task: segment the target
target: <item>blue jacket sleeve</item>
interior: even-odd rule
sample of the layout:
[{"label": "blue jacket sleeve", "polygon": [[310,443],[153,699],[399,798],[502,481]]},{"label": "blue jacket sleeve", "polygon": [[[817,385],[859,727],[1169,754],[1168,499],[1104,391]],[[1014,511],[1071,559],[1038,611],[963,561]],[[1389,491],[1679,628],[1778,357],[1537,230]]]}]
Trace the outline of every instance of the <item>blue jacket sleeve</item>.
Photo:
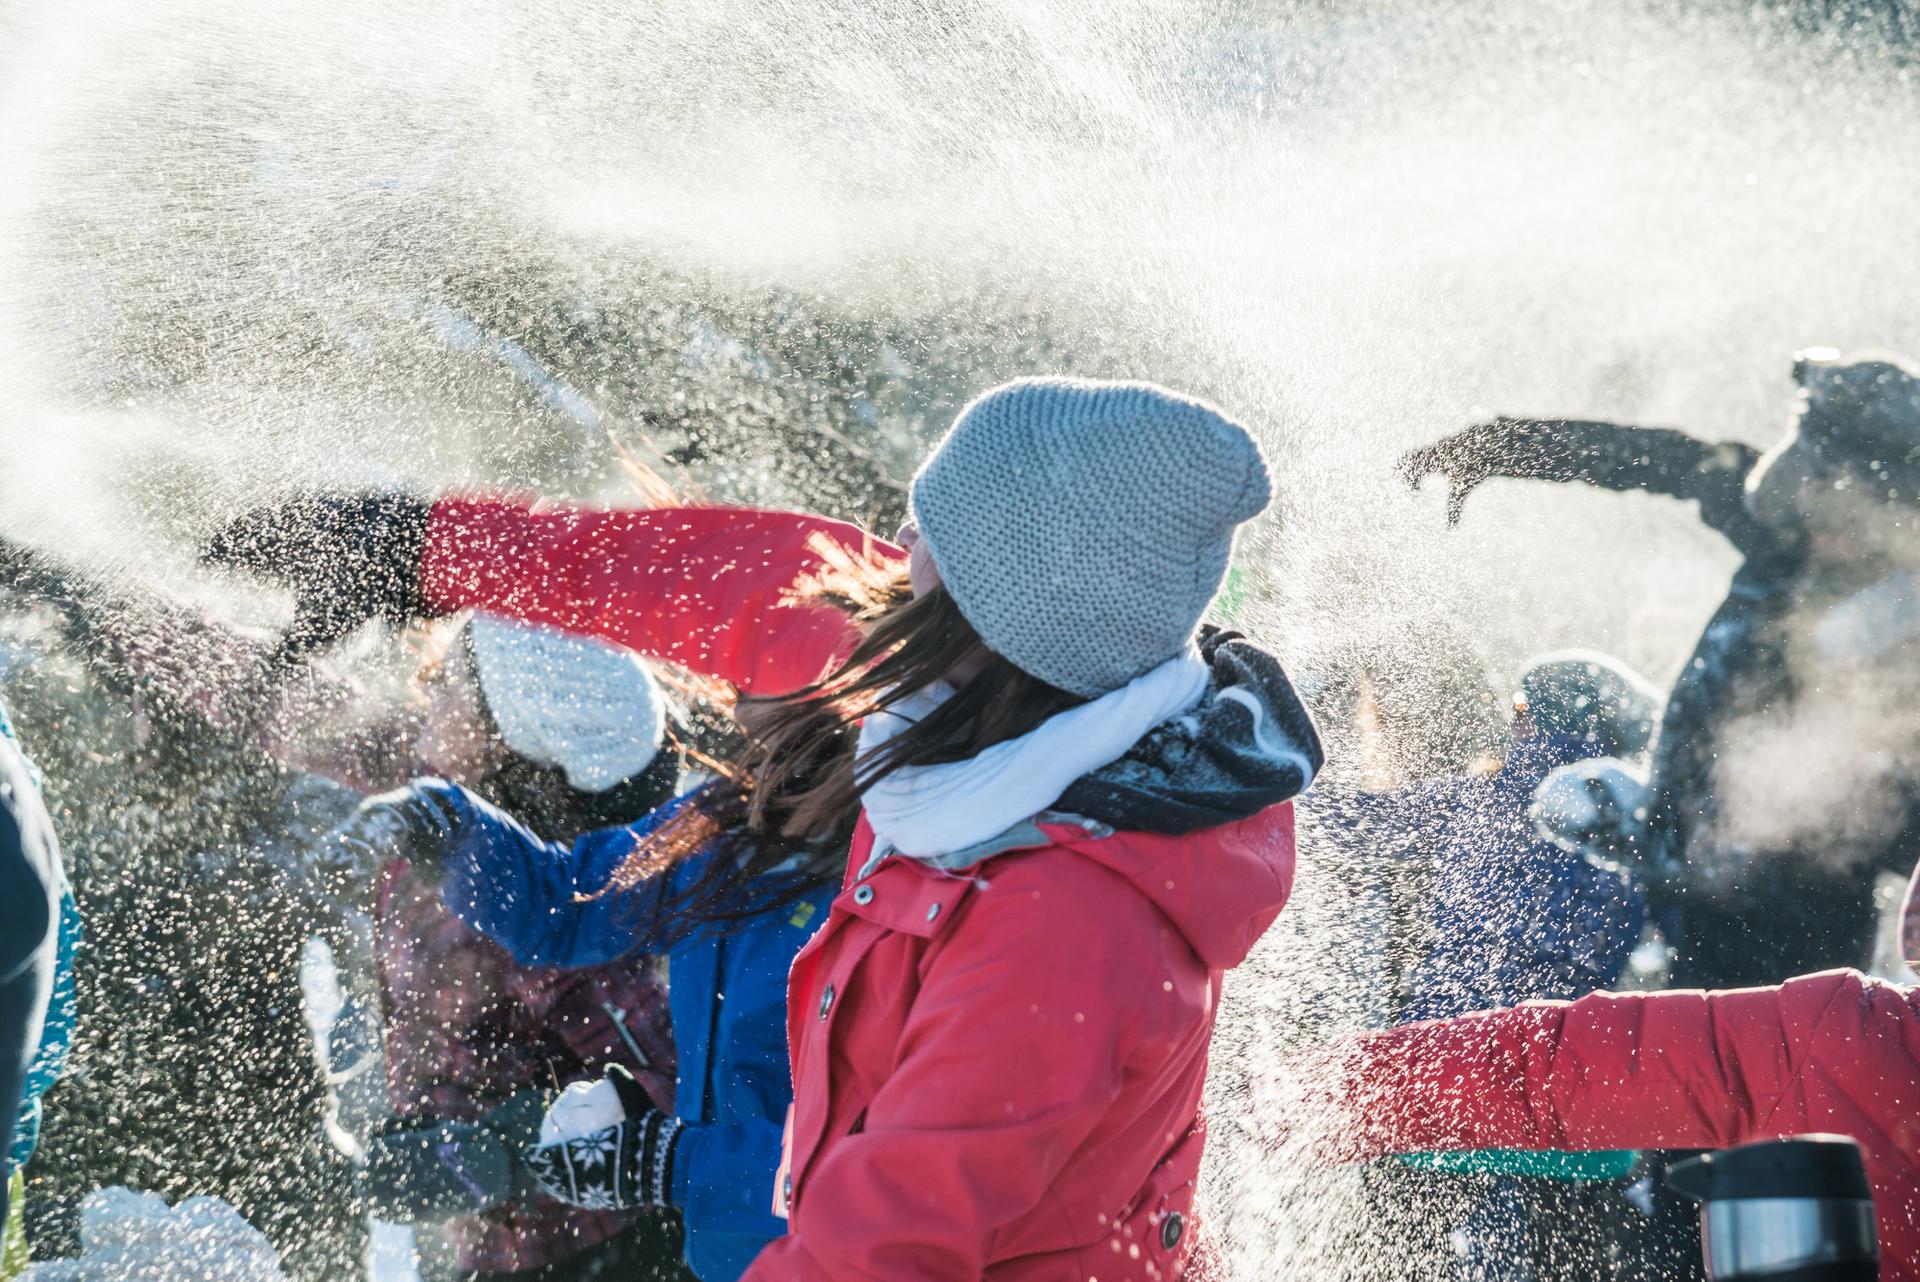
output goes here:
[{"label": "blue jacket sleeve", "polygon": [[620,892],[600,896],[621,863],[634,851],[637,841],[688,802],[684,797],[665,804],[634,825],[585,833],[570,844],[542,841],[512,817],[456,785],[432,779],[414,784],[414,794],[435,804],[449,833],[443,851],[442,899],[453,913],[503,946],[521,965],[572,968],[604,964],[636,952],[660,951],[667,910],[686,864]]},{"label": "blue jacket sleeve", "polygon": [[737,1236],[751,1243],[741,1268],[762,1244],[787,1233],[788,1223],[773,1214],[774,1185],[782,1156],[783,1124],[779,1121],[757,1118],[735,1123],[688,1123],[677,1148],[671,1201],[703,1237]]}]

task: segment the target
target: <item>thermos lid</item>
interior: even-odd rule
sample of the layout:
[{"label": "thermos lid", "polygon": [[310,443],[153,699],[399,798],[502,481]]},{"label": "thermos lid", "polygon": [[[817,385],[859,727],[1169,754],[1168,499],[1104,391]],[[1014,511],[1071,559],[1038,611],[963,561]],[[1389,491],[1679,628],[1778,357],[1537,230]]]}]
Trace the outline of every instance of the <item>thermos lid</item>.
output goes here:
[{"label": "thermos lid", "polygon": [[1678,1193],[1704,1203],[1741,1199],[1792,1198],[1872,1200],[1858,1144],[1846,1136],[1814,1134],[1785,1139],[1757,1142],[1699,1156],[1673,1165],[1667,1172],[1667,1183]]}]

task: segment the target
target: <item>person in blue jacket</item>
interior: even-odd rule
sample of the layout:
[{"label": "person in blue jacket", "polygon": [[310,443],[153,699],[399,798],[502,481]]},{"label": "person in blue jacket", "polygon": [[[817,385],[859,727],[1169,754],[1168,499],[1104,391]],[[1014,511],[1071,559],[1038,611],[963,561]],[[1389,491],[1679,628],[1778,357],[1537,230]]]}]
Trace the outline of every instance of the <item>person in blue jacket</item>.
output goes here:
[{"label": "person in blue jacket", "polygon": [[502,944],[521,964],[563,967],[598,965],[636,953],[663,954],[668,960],[671,1016],[679,1060],[673,1116],[632,1105],[620,1126],[607,1132],[610,1160],[592,1166],[567,1160],[561,1144],[528,1153],[529,1177],[557,1198],[597,1209],[669,1205],[683,1213],[687,1263],[704,1282],[732,1282],[787,1225],[771,1211],[784,1121],[792,1097],[786,1037],[786,979],[794,956],[826,916],[844,864],[845,830],[799,841],[747,836],[744,792],[724,777],[667,804],[636,824],[590,832],[570,843],[542,841],[508,815],[457,785],[430,779],[367,803],[341,836],[402,848],[416,863],[439,862],[444,902],[462,919]]},{"label": "person in blue jacket", "polygon": [[[1412,653],[1359,655],[1362,676],[1336,676],[1327,698],[1355,703],[1348,718],[1399,744],[1370,789],[1319,789],[1313,811],[1333,840],[1390,855],[1403,893],[1387,945],[1396,977],[1390,1017],[1397,1021],[1437,1018],[1537,998],[1574,998],[1619,981],[1647,923],[1646,893],[1625,869],[1546,837],[1532,815],[1537,789],[1556,769],[1589,759],[1641,757],[1654,734],[1657,702],[1652,686],[1609,656],[1579,650],[1542,655],[1527,664],[1514,692],[1504,754],[1483,756],[1484,737],[1499,730],[1491,682],[1471,648],[1429,634]],[[1603,1244],[1623,1215],[1616,1176],[1633,1157],[1612,1154],[1604,1164],[1560,1155],[1478,1153],[1425,1155],[1368,1169],[1367,1189],[1410,1277],[1522,1282]],[[1356,741],[1358,755],[1387,758],[1389,747]]]},{"label": "person in blue jacket", "polygon": [[1432,947],[1413,969],[1402,1020],[1434,1019],[1536,999],[1572,1000],[1619,981],[1649,917],[1645,892],[1623,868],[1551,841],[1537,829],[1531,810],[1537,789],[1556,768],[1592,758],[1636,758],[1645,753],[1653,735],[1657,702],[1652,685],[1609,656],[1583,650],[1544,655],[1528,663],[1515,694],[1511,746],[1503,763],[1491,773],[1461,775],[1416,786],[1397,799],[1411,853],[1433,865]]},{"label": "person in blue jacket", "polygon": [[[1539,787],[1559,768],[1603,758],[1640,759],[1653,737],[1658,703],[1654,688],[1616,659],[1594,652],[1574,651],[1543,655],[1527,664],[1514,696],[1510,751],[1497,771],[1465,774],[1414,787],[1398,799],[1414,856],[1432,865],[1431,946],[1412,969],[1401,1021],[1441,1018],[1533,999],[1573,999],[1619,983],[1649,918],[1646,892],[1627,869],[1545,835],[1535,824],[1534,804]],[[1634,1163],[1633,1153],[1554,1155],[1502,1152],[1416,1156],[1411,1163],[1425,1172],[1425,1193],[1444,1207],[1455,1276],[1510,1282],[1551,1275],[1569,1260],[1589,1258],[1628,1223],[1620,1182]]]},{"label": "person in blue jacket", "polygon": [[41,1098],[59,1074],[71,1042],[76,1016],[73,958],[80,934],[78,912],[67,882],[51,820],[40,795],[38,772],[17,746],[6,707],[0,703],[0,1154],[5,1165],[0,1184],[0,1224],[16,1212],[10,1194],[15,1177],[32,1154],[39,1128]]}]

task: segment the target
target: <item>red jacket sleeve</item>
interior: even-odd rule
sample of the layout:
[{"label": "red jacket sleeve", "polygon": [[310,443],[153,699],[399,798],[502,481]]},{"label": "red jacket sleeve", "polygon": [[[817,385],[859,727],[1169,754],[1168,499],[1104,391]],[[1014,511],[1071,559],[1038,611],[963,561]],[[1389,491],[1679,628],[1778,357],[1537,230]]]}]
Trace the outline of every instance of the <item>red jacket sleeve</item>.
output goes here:
[{"label": "red jacket sleeve", "polygon": [[421,596],[431,610],[483,609],[599,636],[759,695],[781,695],[817,680],[858,642],[854,625],[834,608],[793,603],[794,591],[840,556],[891,564],[906,556],[902,550],[847,523],[802,514],[719,508],[601,510],[501,497],[447,497],[434,504],[419,568]]},{"label": "red jacket sleeve", "polygon": [[1879,1013],[1912,1026],[1914,1014],[1898,990],[1844,970],[1807,976],[1770,988],[1590,996],[1573,1003],[1539,1003],[1399,1028],[1359,1039],[1349,1071],[1344,1135],[1334,1146],[1351,1158],[1406,1151],[1493,1147],[1571,1149],[1718,1147],[1795,1132],[1798,1116],[1808,1111],[1802,1074],[1846,1072],[1835,1053],[1857,1060]]}]

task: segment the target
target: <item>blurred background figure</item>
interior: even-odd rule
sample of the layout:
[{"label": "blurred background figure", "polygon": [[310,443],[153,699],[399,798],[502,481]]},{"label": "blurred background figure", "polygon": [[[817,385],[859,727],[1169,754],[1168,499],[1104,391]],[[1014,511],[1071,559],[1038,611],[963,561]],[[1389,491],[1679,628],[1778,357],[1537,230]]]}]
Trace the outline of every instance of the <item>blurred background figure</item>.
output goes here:
[{"label": "blurred background figure", "polygon": [[39,774],[18,746],[7,706],[0,702],[0,1162],[5,1181],[0,1183],[0,1277],[11,1277],[25,1264],[26,1246],[22,1213],[23,1171],[39,1137],[41,1098],[60,1074],[71,1040],[76,1016],[74,958],[80,935],[79,919],[51,819],[41,797]]},{"label": "blurred background figure", "polygon": [[[1425,683],[1462,692],[1456,697],[1401,699],[1395,693],[1437,648],[1425,637],[1407,654],[1382,655],[1376,665],[1396,675],[1362,679],[1357,702],[1359,760],[1376,762],[1375,784],[1393,782],[1382,791],[1321,786],[1308,804],[1348,816],[1352,833],[1399,863],[1393,915],[1398,959],[1392,1022],[1433,1018],[1531,998],[1571,998],[1619,983],[1647,924],[1646,895],[1626,870],[1581,842],[1553,839],[1535,824],[1535,795],[1557,770],[1575,763],[1643,755],[1652,737],[1657,700],[1645,680],[1609,656],[1586,652],[1551,653],[1528,663],[1511,700],[1501,759],[1482,738],[1500,716],[1485,668],[1461,640],[1450,647],[1455,661]],[[1475,1154],[1421,1155],[1367,1171],[1376,1214],[1392,1228],[1412,1276],[1440,1279],[1526,1279],[1555,1276],[1600,1259],[1618,1267],[1639,1218],[1623,1196],[1634,1155]],[[1414,770],[1378,771],[1397,756]],[[1451,717],[1426,715],[1434,708],[1456,708]]]},{"label": "blurred background figure", "polygon": [[1920,544],[1911,527],[1920,508],[1920,378],[1900,359],[1815,351],[1796,359],[1797,405],[1787,435],[1765,453],[1743,444],[1704,442],[1677,431],[1587,421],[1503,418],[1467,429],[1402,459],[1405,476],[1445,475],[1454,519],[1471,490],[1492,477],[1577,481],[1615,490],[1641,489],[1698,502],[1702,519],[1732,542],[1745,559],[1667,698],[1651,762],[1651,798],[1641,856],[1674,951],[1672,981],[1681,986],[1734,987],[1868,960],[1874,934],[1874,869],[1906,874],[1920,851],[1920,650]]},{"label": "blurred background figure", "polygon": [[[361,1161],[407,1152],[406,1131],[435,1122],[475,1122],[525,1089],[549,1093],[618,1061],[670,1099],[674,1064],[663,980],[645,960],[563,976],[522,967],[453,918],[399,866],[373,867],[321,839],[365,791],[431,772],[466,780],[543,831],[562,836],[643,813],[678,789],[681,763],[660,691],[644,664],[613,647],[498,620],[459,622],[428,638],[420,670],[388,694],[285,656],[273,639],[222,624],[191,607],[90,582],[16,549],[10,583],[17,597],[50,606],[87,677],[110,686],[136,713],[142,783],[218,801],[226,832],[160,834],[214,841],[210,849],[143,849],[138,864],[85,861],[80,894],[102,906],[106,947],[88,952],[81,980],[103,1000],[88,1005],[74,1083],[52,1102],[47,1149],[32,1174],[35,1255],[74,1255],[80,1200],[95,1187],[122,1184],[178,1196],[220,1195],[269,1234],[294,1278],[339,1279],[365,1273],[367,1205],[393,1218],[449,1227],[421,1235],[427,1276],[576,1278],[594,1260],[632,1276],[678,1277],[678,1229],[663,1217],[590,1213],[536,1197],[485,1207],[407,1206],[408,1190],[422,1185],[376,1160],[390,1187],[369,1186]],[[317,938],[342,999],[317,1057],[303,1018],[302,964]],[[386,1098],[367,1095],[386,1064]],[[146,1122],[102,1126],[122,1112]]]},{"label": "blurred background figure", "polygon": [[[533,1138],[548,1101],[562,1088],[620,1065],[658,1102],[672,1100],[676,1067],[664,982],[649,957],[572,970],[525,965],[444,908],[435,881],[400,857],[386,860],[375,875],[373,935],[393,1122],[369,1141],[369,1195],[378,1212],[427,1226],[444,1221],[462,1279],[671,1279],[681,1277],[679,1229],[672,1214],[574,1209],[527,1188],[505,1196],[477,1196],[459,1176],[476,1147],[505,1150]],[[459,625],[415,680],[425,699],[409,763],[366,786],[396,786],[424,773],[467,784],[498,800],[532,829],[556,840],[641,817],[677,793],[683,763],[660,688],[637,656],[601,642],[480,614]]]},{"label": "blurred background figure", "polygon": [[1461,774],[1414,788],[1404,802],[1414,851],[1434,865],[1433,945],[1415,969],[1403,1018],[1425,1019],[1534,998],[1570,998],[1618,983],[1647,921],[1644,894],[1624,870],[1581,846],[1554,842],[1538,831],[1532,807],[1537,791],[1556,769],[1593,758],[1640,758],[1651,740],[1656,708],[1654,691],[1642,677],[1611,657],[1590,652],[1561,652],[1529,662],[1512,697],[1506,758],[1492,771]]},{"label": "blurred background figure", "polygon": [[1416,967],[1432,945],[1433,862],[1407,857],[1414,818],[1406,803],[1420,788],[1455,776],[1486,773],[1498,767],[1507,734],[1499,697],[1485,659],[1460,630],[1446,623],[1412,622],[1387,635],[1346,644],[1318,657],[1301,683],[1329,745],[1329,767],[1300,802],[1300,811],[1353,901],[1356,919],[1371,926],[1365,947],[1371,977],[1370,1020],[1389,1023],[1407,1002]]}]

